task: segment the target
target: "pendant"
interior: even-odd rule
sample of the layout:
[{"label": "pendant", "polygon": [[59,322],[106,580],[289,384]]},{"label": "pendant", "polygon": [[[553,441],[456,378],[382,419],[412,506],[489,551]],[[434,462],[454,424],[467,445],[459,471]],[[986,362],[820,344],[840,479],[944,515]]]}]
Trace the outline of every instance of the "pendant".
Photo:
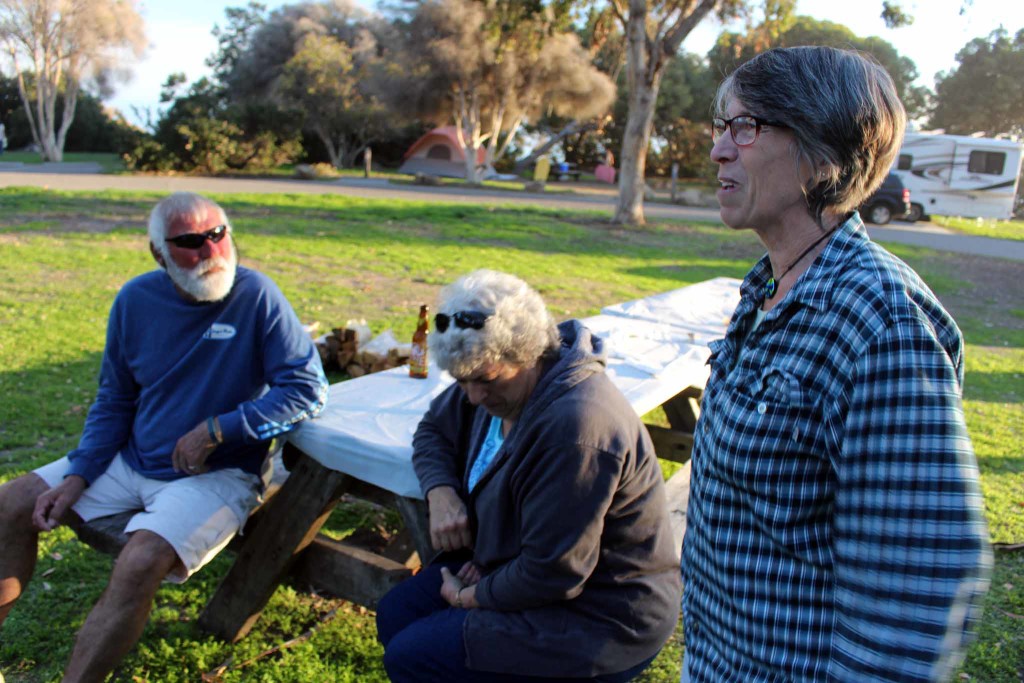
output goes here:
[{"label": "pendant", "polygon": [[764,289],[764,294],[766,299],[771,299],[775,294],[777,290],[777,284],[775,278],[771,277],[767,282]]}]

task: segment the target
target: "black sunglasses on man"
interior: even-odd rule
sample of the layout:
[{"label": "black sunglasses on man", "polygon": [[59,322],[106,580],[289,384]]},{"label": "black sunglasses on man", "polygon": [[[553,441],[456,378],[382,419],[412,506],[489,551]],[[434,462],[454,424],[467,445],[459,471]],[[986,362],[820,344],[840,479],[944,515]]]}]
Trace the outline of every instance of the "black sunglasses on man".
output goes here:
[{"label": "black sunglasses on man", "polygon": [[207,240],[213,243],[218,243],[228,234],[229,230],[227,225],[222,224],[203,232],[195,233],[188,233],[173,237],[164,240],[181,248],[196,250],[200,249]]}]

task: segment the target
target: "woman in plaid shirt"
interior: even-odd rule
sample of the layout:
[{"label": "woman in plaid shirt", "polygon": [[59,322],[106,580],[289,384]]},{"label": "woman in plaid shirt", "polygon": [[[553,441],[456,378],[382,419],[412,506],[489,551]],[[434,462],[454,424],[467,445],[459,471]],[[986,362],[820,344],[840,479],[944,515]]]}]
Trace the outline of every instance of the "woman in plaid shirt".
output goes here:
[{"label": "woman in plaid shirt", "polygon": [[712,683],[806,681],[940,681],[949,679],[960,661],[967,634],[978,616],[991,564],[976,465],[962,411],[963,339],[957,326],[916,272],[869,239],[856,208],[882,181],[898,151],[905,127],[905,113],[885,69],[856,53],[818,46],[767,51],[740,67],[718,89],[712,158],[719,166],[721,217],[730,228],[754,230],[768,250],[741,285],[741,300],[723,340],[712,343],[711,370],[696,436],[683,561],[686,656],[683,680]]}]

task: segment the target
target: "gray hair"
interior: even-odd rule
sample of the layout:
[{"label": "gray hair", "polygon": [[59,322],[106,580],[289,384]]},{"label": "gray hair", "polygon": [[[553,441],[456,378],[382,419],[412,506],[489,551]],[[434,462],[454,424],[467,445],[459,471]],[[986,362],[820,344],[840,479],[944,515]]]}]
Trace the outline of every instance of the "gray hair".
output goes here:
[{"label": "gray hair", "polygon": [[161,200],[153,209],[150,214],[148,224],[148,233],[150,242],[166,256],[166,246],[165,241],[168,225],[173,222],[184,219],[190,219],[198,222],[206,218],[210,212],[217,212],[224,224],[231,228],[224,210],[214,201],[201,195],[190,192],[176,192]]},{"label": "gray hair", "polygon": [[479,311],[490,316],[482,330],[461,329],[452,322],[444,333],[435,330],[429,337],[429,348],[437,364],[455,377],[467,377],[486,364],[503,362],[522,367],[532,366],[543,358],[558,353],[559,339],[556,325],[539,294],[524,281],[512,275],[490,270],[477,270],[461,277],[441,291],[436,311],[450,316],[460,311]]},{"label": "gray hair", "polygon": [[824,211],[841,213],[854,209],[882,183],[902,144],[907,117],[889,73],[869,56],[852,51],[826,47],[774,48],[758,55],[741,66],[722,82],[716,95],[715,108],[720,116],[732,100],[742,103],[751,114],[787,126],[795,134],[797,159],[815,170],[815,174],[804,188],[808,209],[820,226]]}]

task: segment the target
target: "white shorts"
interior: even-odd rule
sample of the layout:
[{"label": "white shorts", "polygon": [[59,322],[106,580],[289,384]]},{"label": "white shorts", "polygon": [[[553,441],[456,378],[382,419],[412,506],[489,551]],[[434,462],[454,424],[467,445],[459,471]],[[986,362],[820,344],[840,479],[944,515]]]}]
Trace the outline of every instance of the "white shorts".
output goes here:
[{"label": "white shorts", "polygon": [[[223,469],[170,481],[149,479],[134,471],[117,455],[104,473],[89,486],[72,509],[85,521],[128,511],[139,511],[129,520],[124,533],[147,530],[160,536],[172,546],[185,568],[184,575],[176,567],[167,577],[170,582],[181,583],[215,557],[241,528],[259,498],[261,481],[257,476],[235,468]],[[69,460],[65,457],[33,471],[52,488],[62,482],[70,466]]]}]

